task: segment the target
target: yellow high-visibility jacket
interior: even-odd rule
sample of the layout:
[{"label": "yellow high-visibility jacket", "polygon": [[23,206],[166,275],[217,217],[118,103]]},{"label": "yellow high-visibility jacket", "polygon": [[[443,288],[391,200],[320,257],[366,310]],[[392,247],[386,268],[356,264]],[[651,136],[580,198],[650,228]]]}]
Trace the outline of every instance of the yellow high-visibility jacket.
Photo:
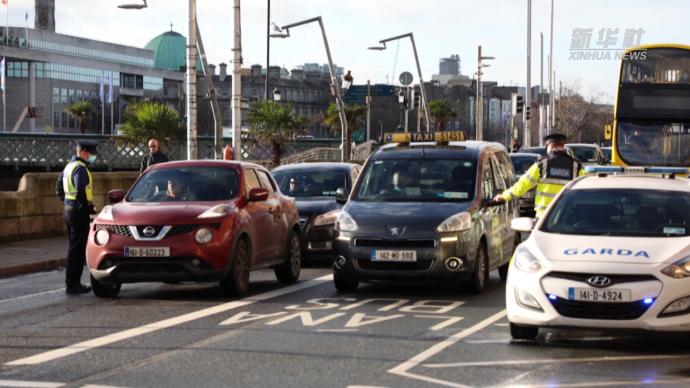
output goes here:
[{"label": "yellow high-visibility jacket", "polygon": [[541,159],[534,163],[528,170],[514,185],[503,192],[502,195],[505,200],[509,201],[516,197],[521,197],[536,186],[535,205],[535,211],[537,219],[542,216],[544,211],[566,184],[578,177],[586,174],[580,163],[566,155],[558,155]]}]

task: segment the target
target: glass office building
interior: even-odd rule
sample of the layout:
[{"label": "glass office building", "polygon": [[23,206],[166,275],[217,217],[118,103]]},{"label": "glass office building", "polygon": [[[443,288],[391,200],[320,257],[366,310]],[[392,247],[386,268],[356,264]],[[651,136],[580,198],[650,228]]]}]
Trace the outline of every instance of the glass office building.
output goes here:
[{"label": "glass office building", "polygon": [[[78,122],[67,113],[67,107],[75,101],[86,100],[91,102],[95,108],[93,114],[87,118],[86,129],[88,133],[114,133],[127,106],[133,102],[145,98],[163,101],[181,109],[184,84],[184,69],[171,68],[169,58],[184,57],[184,36],[170,31],[162,34],[152,40],[161,44],[142,48],[127,46],[61,34],[46,30],[11,27],[7,30],[0,29],[0,55],[6,58],[6,118],[7,128],[0,128],[6,132],[71,133],[79,131]],[[169,37],[176,38],[175,47],[170,47]],[[112,104],[110,100],[110,85],[112,85]],[[177,47],[181,38],[182,48]]]}]

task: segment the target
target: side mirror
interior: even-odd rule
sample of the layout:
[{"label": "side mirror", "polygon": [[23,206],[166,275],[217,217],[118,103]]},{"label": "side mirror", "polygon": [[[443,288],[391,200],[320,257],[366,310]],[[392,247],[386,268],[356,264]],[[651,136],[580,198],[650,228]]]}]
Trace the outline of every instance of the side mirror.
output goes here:
[{"label": "side mirror", "polygon": [[516,231],[521,232],[531,232],[534,227],[535,221],[533,218],[525,217],[521,217],[512,219],[511,224],[511,228]]},{"label": "side mirror", "polygon": [[248,200],[251,202],[258,202],[265,201],[268,199],[269,193],[267,189],[261,188],[254,188],[252,189],[251,189],[248,196]]},{"label": "side mirror", "polygon": [[340,187],[342,188],[337,188],[336,193],[335,199],[338,204],[344,204],[347,202],[348,198],[348,194],[346,190],[347,189]]},{"label": "side mirror", "polygon": [[120,189],[115,189],[108,192],[108,199],[110,204],[115,204],[120,202],[124,200],[125,194],[124,190]]}]

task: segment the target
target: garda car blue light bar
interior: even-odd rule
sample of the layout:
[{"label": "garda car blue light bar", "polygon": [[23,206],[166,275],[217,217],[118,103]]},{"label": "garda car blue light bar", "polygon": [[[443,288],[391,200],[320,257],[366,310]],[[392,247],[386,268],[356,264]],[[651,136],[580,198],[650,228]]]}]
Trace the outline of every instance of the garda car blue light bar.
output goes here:
[{"label": "garda car blue light bar", "polygon": [[585,166],[585,172],[593,174],[598,173],[607,173],[612,174],[616,173],[620,173],[624,172],[622,167],[610,166]]},{"label": "garda car blue light bar", "polygon": [[617,166],[585,166],[586,173],[591,174],[603,173],[604,174],[677,174],[685,175],[690,174],[690,170],[688,168],[678,167],[627,167],[625,168]]}]

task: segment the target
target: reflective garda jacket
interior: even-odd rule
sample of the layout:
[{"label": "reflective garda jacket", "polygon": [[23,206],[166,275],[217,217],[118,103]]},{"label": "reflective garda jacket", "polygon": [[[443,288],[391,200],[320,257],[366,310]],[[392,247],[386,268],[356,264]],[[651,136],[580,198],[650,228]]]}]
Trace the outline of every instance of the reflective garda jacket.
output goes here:
[{"label": "reflective garda jacket", "polygon": [[521,197],[536,186],[535,205],[534,207],[537,218],[541,217],[544,211],[553,200],[556,195],[562,190],[564,186],[577,177],[585,175],[585,171],[579,162],[564,154],[560,154],[553,156],[543,158],[534,163],[520,179],[511,187],[503,192],[502,195],[508,202],[516,197]]},{"label": "reflective garda jacket", "polygon": [[80,159],[75,159],[68,163],[62,173],[62,186],[64,193],[65,203],[78,203],[78,189],[75,184],[74,177],[75,170],[80,167],[86,170],[89,181],[84,190],[85,192],[87,203],[93,203],[93,190],[92,186],[93,182],[93,178],[85,163]]}]

